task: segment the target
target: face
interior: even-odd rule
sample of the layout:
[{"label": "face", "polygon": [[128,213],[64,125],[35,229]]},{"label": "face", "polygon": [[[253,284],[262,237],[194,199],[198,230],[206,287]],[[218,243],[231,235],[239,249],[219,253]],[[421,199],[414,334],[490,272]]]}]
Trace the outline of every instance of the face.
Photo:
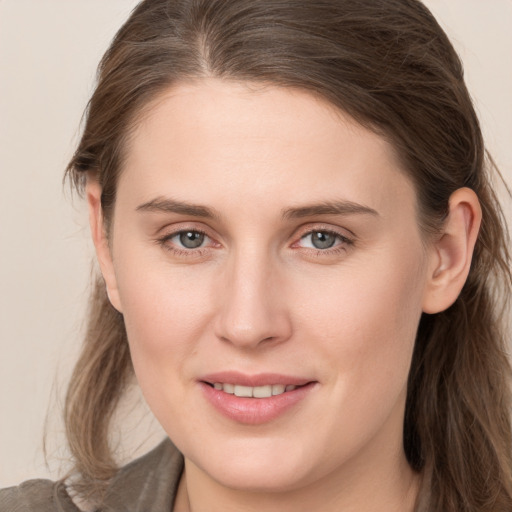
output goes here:
[{"label": "face", "polygon": [[417,222],[415,193],[388,144],[381,138],[307,92],[268,86],[252,86],[211,79],[175,86],[155,101],[133,134],[119,181],[110,242],[112,262],[103,264],[111,300],[124,316],[136,375],[149,406],[191,466],[226,486],[248,489],[290,489],[339,475],[349,478],[357,472],[403,459],[402,430],[407,377],[425,292],[427,258]]}]

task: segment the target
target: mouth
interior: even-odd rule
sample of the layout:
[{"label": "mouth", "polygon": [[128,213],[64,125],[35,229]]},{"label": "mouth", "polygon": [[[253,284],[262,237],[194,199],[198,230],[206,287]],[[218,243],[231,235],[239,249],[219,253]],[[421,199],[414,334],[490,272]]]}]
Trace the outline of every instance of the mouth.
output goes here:
[{"label": "mouth", "polygon": [[282,416],[290,409],[296,407],[314,393],[314,390],[318,388],[319,382],[305,378],[270,373],[251,375],[228,371],[229,372],[221,372],[202,377],[199,382],[203,395],[213,408],[223,416],[240,424],[253,425],[265,424]]},{"label": "mouth", "polygon": [[290,384],[268,384],[257,386],[249,386],[238,384],[215,382],[216,383],[204,382],[208,385],[219,391],[242,398],[258,398],[256,399],[268,398],[275,396],[281,395],[285,393],[293,391],[302,386]]}]

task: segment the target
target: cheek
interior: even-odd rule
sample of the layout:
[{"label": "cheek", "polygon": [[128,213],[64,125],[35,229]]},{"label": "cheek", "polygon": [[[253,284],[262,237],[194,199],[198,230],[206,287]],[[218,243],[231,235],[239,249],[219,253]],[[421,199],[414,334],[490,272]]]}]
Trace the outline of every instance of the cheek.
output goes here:
[{"label": "cheek", "polygon": [[[188,432],[192,432],[195,427],[186,420],[190,416],[194,416],[193,403],[189,395],[190,369],[195,361],[200,357],[198,340],[203,339],[212,303],[210,289],[203,276],[190,277],[190,273],[185,274],[176,269],[171,272],[160,264],[137,266],[130,265],[128,261],[118,272],[119,289],[134,371],[138,382],[147,403],[155,416],[166,431],[175,434],[179,419],[186,422]],[[146,270],[138,272],[136,268],[145,268]]]},{"label": "cheek", "polygon": [[194,356],[198,341],[202,336],[211,315],[214,293],[209,283],[208,273],[198,266],[193,273],[184,268],[172,267],[161,260],[150,261],[144,252],[129,251],[116,270],[119,292],[133,362],[139,381],[175,378],[180,375],[174,369]]},{"label": "cheek", "polygon": [[[327,379],[331,379],[343,401],[350,401],[351,408],[365,408],[369,411],[388,408],[402,394],[407,381],[417,328],[421,314],[423,287],[421,258],[397,259],[391,255],[378,258],[379,264],[368,264],[344,269],[335,281],[325,280],[326,285],[321,291],[316,287],[309,287],[300,293],[309,297],[298,317],[302,318],[304,335],[309,339],[316,338],[319,342],[315,349],[327,366],[325,373]],[[392,263],[397,261],[403,262],[400,266]]]}]

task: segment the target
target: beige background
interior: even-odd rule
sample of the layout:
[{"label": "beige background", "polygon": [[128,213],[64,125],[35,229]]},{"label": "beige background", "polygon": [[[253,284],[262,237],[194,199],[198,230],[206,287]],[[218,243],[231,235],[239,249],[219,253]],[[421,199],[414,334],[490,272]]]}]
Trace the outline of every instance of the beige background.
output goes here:
[{"label": "beige background", "polygon": [[[0,371],[0,488],[33,477],[55,477],[65,465],[66,455],[60,420],[60,406],[66,381],[79,342],[92,258],[83,204],[61,187],[62,173],[76,141],[81,113],[92,90],[96,65],[112,36],[135,4],[136,0],[0,0]],[[512,0],[427,0],[428,4],[451,36],[465,63],[468,82],[480,114],[488,144],[508,181],[512,184],[512,36]],[[142,421],[140,434],[129,441],[136,444],[149,437],[149,445],[155,439],[150,422]],[[47,413],[49,468],[44,463],[42,438]],[[133,430],[142,416],[128,412]]]}]

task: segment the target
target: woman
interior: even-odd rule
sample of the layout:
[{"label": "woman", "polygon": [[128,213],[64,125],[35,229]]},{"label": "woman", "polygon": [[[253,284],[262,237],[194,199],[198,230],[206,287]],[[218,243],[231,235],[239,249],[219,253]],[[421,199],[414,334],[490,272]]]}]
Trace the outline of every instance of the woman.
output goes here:
[{"label": "woman", "polygon": [[[252,510],[510,511],[512,504],[512,460],[508,361],[501,317],[503,294],[510,296],[511,273],[503,219],[486,174],[493,164],[486,158],[479,126],[462,78],[461,64],[444,33],[421,3],[414,0],[249,1],[238,0],[145,0],[119,32],[101,63],[99,82],[88,109],[84,133],[67,171],[76,187],[85,192],[101,275],[93,295],[87,338],[68,391],[66,413],[68,439],[76,464],[73,478],[57,484],[30,482],[0,494],[1,511],[28,505],[29,510]],[[110,417],[134,373],[148,404],[170,438],[145,457],[117,472],[108,439]]]}]

